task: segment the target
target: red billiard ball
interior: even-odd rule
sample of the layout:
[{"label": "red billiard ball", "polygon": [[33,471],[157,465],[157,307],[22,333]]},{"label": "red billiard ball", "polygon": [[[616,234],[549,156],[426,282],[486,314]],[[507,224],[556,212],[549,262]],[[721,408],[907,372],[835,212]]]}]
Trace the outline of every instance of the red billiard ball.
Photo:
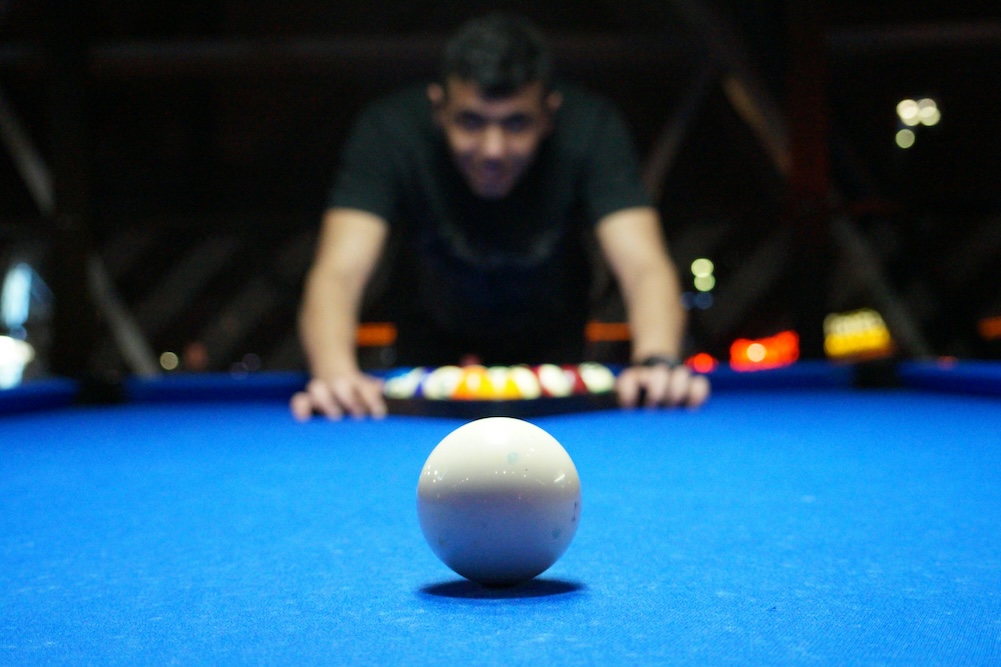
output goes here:
[{"label": "red billiard ball", "polygon": [[562,367],[570,385],[572,394],[588,394],[588,388],[578,367],[574,365],[565,365]]},{"label": "red billiard ball", "polygon": [[614,390],[616,379],[614,373],[606,366],[599,363],[587,362],[580,365],[578,369],[581,377],[587,388],[590,393],[605,393]]},{"label": "red billiard ball", "polygon": [[541,364],[533,369],[538,379],[542,395],[549,397],[563,397],[571,395],[573,388],[572,380],[568,377],[563,368],[554,364]]}]

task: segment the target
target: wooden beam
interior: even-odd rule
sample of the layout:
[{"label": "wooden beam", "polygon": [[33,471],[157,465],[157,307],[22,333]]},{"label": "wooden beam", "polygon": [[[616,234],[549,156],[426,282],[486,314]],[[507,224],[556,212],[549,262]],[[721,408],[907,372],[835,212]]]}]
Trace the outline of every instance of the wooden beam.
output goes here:
[{"label": "wooden beam", "polygon": [[[436,71],[446,35],[384,36],[331,35],[326,37],[265,39],[235,37],[208,39],[170,40],[124,40],[91,45],[87,59],[91,76],[102,79],[174,76],[205,77],[239,74],[350,71],[369,72],[390,67],[398,71]],[[559,34],[551,36],[550,41],[557,62],[570,68],[619,68],[654,63],[677,63],[692,60],[698,52],[694,41],[684,33],[667,31],[659,34],[610,33],[581,35]],[[0,45],[0,68],[42,71],[46,54],[30,43]]]},{"label": "wooden beam", "polygon": [[830,171],[830,127],[828,97],[828,71],[823,39],[827,16],[826,0],[787,0],[789,71],[785,97],[789,135],[789,164],[785,218],[793,230],[792,267],[796,289],[792,291],[802,354],[806,358],[822,358],[824,354],[823,325],[830,289],[832,258],[830,233],[832,186]]},{"label": "wooden beam", "polygon": [[911,25],[857,26],[829,30],[825,37],[825,45],[831,56],[836,58],[855,57],[863,58],[933,49],[986,49],[1001,50],[1001,20],[973,22],[945,22]]},{"label": "wooden beam", "polygon": [[86,136],[89,2],[85,0],[47,0],[47,117],[50,140],[53,201],[50,230],[52,240],[49,267],[50,285],[54,294],[53,336],[50,358],[51,372],[62,376],[82,378],[90,374],[89,360],[96,340],[97,328],[96,312],[87,289],[89,259],[91,255],[91,241],[88,228],[89,206],[88,177],[89,155]]}]

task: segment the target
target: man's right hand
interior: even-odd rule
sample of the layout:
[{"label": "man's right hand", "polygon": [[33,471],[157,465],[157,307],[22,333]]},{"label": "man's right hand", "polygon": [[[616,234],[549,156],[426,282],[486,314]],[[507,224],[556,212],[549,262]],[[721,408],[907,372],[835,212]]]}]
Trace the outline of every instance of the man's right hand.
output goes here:
[{"label": "man's right hand", "polygon": [[335,420],[348,416],[359,418],[366,416],[381,418],[386,415],[387,408],[382,392],[383,383],[380,379],[358,372],[340,375],[327,380],[317,378],[311,379],[304,390],[296,393],[290,400],[290,410],[297,421],[306,421],[316,414]]}]

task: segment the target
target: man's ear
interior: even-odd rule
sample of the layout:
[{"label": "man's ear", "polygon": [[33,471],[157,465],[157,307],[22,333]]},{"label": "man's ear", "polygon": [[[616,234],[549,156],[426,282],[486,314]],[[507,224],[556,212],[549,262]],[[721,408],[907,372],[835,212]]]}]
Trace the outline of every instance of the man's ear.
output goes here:
[{"label": "man's ear", "polygon": [[445,96],[444,88],[439,83],[432,83],[428,85],[426,92],[429,100],[434,110],[437,111],[441,107],[444,102]]},{"label": "man's ear", "polygon": [[556,91],[552,91],[545,97],[544,104],[545,108],[551,116],[555,115],[563,103],[563,98],[562,94]]},{"label": "man's ear", "polygon": [[441,112],[445,102],[445,90],[439,83],[432,83],[428,85],[426,93],[432,107],[432,116],[435,122],[441,127],[442,123]]},{"label": "man's ear", "polygon": [[543,105],[545,112],[545,123],[546,121],[545,135],[549,135],[553,131],[555,116],[563,102],[563,96],[559,92],[553,91],[548,94],[543,101]]}]

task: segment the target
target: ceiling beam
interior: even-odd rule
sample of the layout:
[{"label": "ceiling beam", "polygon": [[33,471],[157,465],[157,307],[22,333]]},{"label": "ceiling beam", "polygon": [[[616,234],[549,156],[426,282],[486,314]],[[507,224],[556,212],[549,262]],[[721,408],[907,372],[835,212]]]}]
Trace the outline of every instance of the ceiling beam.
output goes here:
[{"label": "ceiling beam", "polygon": [[[133,40],[95,44],[88,54],[92,76],[111,78],[172,75],[201,76],[261,71],[370,69],[385,66],[425,69],[437,66],[446,39],[444,35],[412,36],[332,36],[327,37],[275,39],[231,38],[184,40]],[[573,66],[602,67],[634,66],[638,64],[686,61],[700,52],[693,40],[680,33],[638,35],[615,33],[588,35],[555,35],[550,40],[557,61]],[[40,71],[44,66],[44,53],[40,47],[29,43],[0,45],[0,67]]]},{"label": "ceiling beam", "polygon": [[930,49],[1001,49],[1001,20],[971,22],[947,22],[912,25],[877,26],[861,26],[838,28],[826,31],[825,43],[830,54],[835,57],[869,57],[893,53],[897,54]]}]

